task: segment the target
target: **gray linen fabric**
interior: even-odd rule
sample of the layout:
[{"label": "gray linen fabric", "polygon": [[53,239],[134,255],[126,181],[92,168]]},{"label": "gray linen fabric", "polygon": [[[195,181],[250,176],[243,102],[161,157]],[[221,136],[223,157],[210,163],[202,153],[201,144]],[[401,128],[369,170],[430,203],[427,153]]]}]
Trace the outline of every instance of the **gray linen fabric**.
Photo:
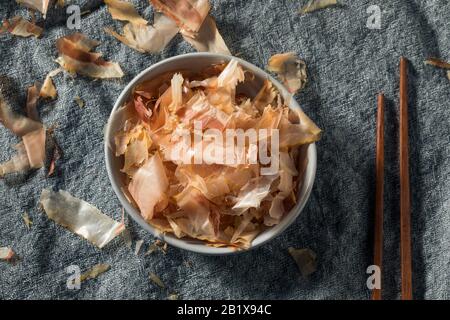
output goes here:
[{"label": "gray linen fabric", "polygon": [[[307,1],[285,0],[212,0],[212,13],[225,40],[233,53],[263,68],[271,54],[294,51],[307,62],[310,82],[297,98],[306,111],[324,131],[323,139],[318,143],[318,172],[312,195],[305,209],[295,223],[279,237],[256,250],[234,256],[209,257],[169,247],[168,254],[136,255],[118,238],[101,251],[48,219],[37,207],[40,191],[46,187],[65,190],[91,203],[113,218],[120,220],[120,205],[109,183],[105,169],[103,149],[103,130],[114,102],[123,88],[139,71],[163,59],[194,50],[178,35],[161,54],[141,54],[121,44],[102,31],[105,26],[121,26],[120,22],[112,21],[103,1],[65,1],[80,4],[82,12],[89,11],[82,19],[80,31],[102,42],[96,50],[104,53],[106,59],[119,62],[126,74],[124,79],[96,81],[83,77],[57,76],[55,82],[58,92],[58,100],[40,103],[40,115],[47,126],[58,125],[55,134],[65,154],[54,177],[48,178],[44,169],[23,175],[13,175],[0,180],[0,246],[11,246],[21,258],[16,265],[0,262],[0,299],[165,299],[172,291],[187,299],[366,299],[371,295],[366,286],[366,270],[372,260],[376,94],[383,90],[386,95],[386,160],[384,290],[385,298],[398,299],[400,290],[399,255],[398,115],[398,64],[401,54],[410,59],[410,127],[414,292],[416,298],[439,299],[450,298],[450,113],[449,109],[450,83],[444,71],[422,64],[427,57],[434,56],[450,60],[450,2],[446,0],[386,1],[377,0],[341,1],[341,6],[302,16],[296,12]],[[0,68],[5,96],[18,111],[25,105],[27,87],[56,67],[55,39],[74,31],[67,29],[65,10],[51,8],[46,21],[38,20],[46,27],[42,39],[26,39],[4,35],[0,37]],[[81,290],[67,290],[66,266],[78,265],[83,271],[97,263],[110,263],[112,269],[98,278],[82,284]],[[287,251],[288,246],[313,249],[318,255],[318,271],[304,280]],[[3,127],[0,131],[1,161],[7,160],[14,152],[10,146],[19,140]],[[367,7],[378,4],[382,11],[381,30],[367,29]],[[27,13],[12,0],[0,4],[0,19]],[[128,224],[134,240],[145,239],[144,250],[155,239],[128,218]],[[154,10],[143,0],[133,0],[145,17],[151,18]],[[150,272],[158,274],[170,289],[160,289],[147,279]],[[29,213],[34,224],[27,230],[22,220],[23,212]],[[78,95],[87,102],[83,110],[73,101]]]}]

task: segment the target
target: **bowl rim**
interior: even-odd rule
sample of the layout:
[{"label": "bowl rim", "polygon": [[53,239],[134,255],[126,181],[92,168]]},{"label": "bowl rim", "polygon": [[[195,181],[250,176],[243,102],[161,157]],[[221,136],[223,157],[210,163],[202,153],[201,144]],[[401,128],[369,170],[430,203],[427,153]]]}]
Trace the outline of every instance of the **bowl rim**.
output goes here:
[{"label": "bowl rim", "polygon": [[122,107],[132,89],[145,78],[147,74],[164,65],[180,59],[193,58],[207,58],[222,59],[229,62],[232,59],[236,59],[240,65],[258,75],[271,81],[280,92],[284,99],[291,99],[287,106],[301,109],[300,105],[281,83],[266,72],[260,68],[242,59],[236,57],[220,54],[200,52],[179,55],[162,60],[148,67],[136,75],[126,86],[122,91],[116,100],[107,121],[104,140],[105,163],[109,180],[114,191],[124,209],[132,218],[136,222],[145,230],[149,232],[157,238],[162,240],[175,247],[197,253],[208,255],[225,255],[243,253],[254,249],[264,244],[278,236],[290,226],[291,226],[303,210],[310,196],[314,184],[317,167],[317,149],[315,143],[309,144],[307,152],[307,157],[308,161],[304,176],[303,184],[299,193],[303,195],[301,199],[283,218],[279,224],[271,227],[259,234],[252,242],[250,247],[244,250],[240,250],[229,247],[218,247],[207,246],[199,240],[184,239],[184,238],[179,239],[171,234],[165,234],[160,231],[145,221],[135,207],[129,202],[121,189],[120,184],[112,170],[112,163],[116,157],[110,144],[112,131],[112,123],[117,110]]}]

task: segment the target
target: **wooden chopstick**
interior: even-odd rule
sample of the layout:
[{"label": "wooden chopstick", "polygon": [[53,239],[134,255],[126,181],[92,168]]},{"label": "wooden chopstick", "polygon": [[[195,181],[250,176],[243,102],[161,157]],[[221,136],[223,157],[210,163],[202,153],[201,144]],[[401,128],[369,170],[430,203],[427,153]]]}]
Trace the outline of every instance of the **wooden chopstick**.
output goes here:
[{"label": "wooden chopstick", "polygon": [[[377,123],[376,142],[376,187],[375,210],[374,237],[374,264],[380,268],[380,277],[382,273],[383,247],[383,209],[384,203],[383,199],[384,189],[384,94],[380,93],[378,96]],[[373,289],[372,294],[372,300],[382,300],[381,286],[380,289]],[[380,284],[382,284],[381,279],[380,280]]]},{"label": "wooden chopstick", "polygon": [[412,300],[412,270],[411,247],[411,233],[410,198],[409,163],[408,140],[408,100],[407,91],[408,87],[407,70],[407,60],[401,56],[400,65],[400,141],[399,145],[400,149],[400,231],[401,241],[400,245],[401,257],[401,296],[402,300]]}]

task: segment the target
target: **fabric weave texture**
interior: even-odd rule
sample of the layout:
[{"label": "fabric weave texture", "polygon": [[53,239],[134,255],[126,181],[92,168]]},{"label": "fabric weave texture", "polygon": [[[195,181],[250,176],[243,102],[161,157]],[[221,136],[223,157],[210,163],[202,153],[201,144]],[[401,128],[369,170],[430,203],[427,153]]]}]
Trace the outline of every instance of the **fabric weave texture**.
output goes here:
[{"label": "fabric weave texture", "polygon": [[[211,13],[232,53],[262,68],[272,54],[293,51],[304,59],[308,67],[309,82],[297,99],[306,112],[324,131],[322,140],[318,142],[318,168],[315,184],[309,201],[296,222],[280,236],[258,249],[231,256],[215,257],[201,255],[169,247],[167,254],[155,253],[144,257],[145,250],[154,239],[128,217],[127,224],[134,241],[144,239],[144,247],[138,256],[118,238],[101,250],[49,220],[37,205],[42,188],[62,189],[94,205],[118,221],[121,216],[121,207],[109,183],[104,162],[103,131],[115,100],[128,82],[142,70],[165,58],[195,50],[178,35],[161,54],[142,54],[123,45],[103,31],[104,27],[115,26],[119,31],[122,23],[113,20],[101,0],[65,1],[80,6],[83,13],[80,31],[102,43],[97,49],[108,60],[119,62],[126,75],[120,80],[93,80],[82,76],[58,75],[54,80],[59,95],[56,100],[39,102],[40,114],[45,126],[57,125],[55,135],[64,153],[54,176],[48,178],[44,169],[20,175],[12,175],[0,180],[0,246],[11,246],[21,259],[15,265],[0,261],[0,299],[166,299],[170,293],[177,292],[182,299],[369,299],[366,269],[372,262],[372,249],[375,182],[375,162],[376,94],[383,90],[386,98],[385,238],[383,292],[385,299],[398,299],[400,290],[398,127],[398,65],[401,55],[409,59],[409,119],[413,257],[413,292],[416,299],[450,299],[450,82],[444,71],[423,64],[426,58],[435,56],[450,61],[450,2],[446,0],[379,0],[339,1],[341,5],[301,16],[297,11],[307,1],[279,0],[213,0]],[[27,88],[57,67],[55,39],[73,32],[66,27],[66,9],[51,7],[45,21],[39,18],[38,23],[46,28],[41,39],[0,36],[0,72],[4,95],[17,112],[24,109]],[[78,265],[83,271],[98,263],[109,263],[112,269],[97,278],[83,283],[80,290],[69,290],[66,286],[68,265]],[[293,259],[288,254],[288,247],[309,248],[318,254],[318,270],[307,279],[302,278]],[[20,141],[2,126],[0,132],[0,162],[9,159],[14,152],[10,146]],[[0,19],[27,15],[27,11],[11,0],[0,3]],[[371,29],[366,26],[371,4],[381,7],[381,29]],[[133,0],[142,15],[151,20],[153,9],[143,0]],[[149,280],[149,272],[157,274],[169,288],[161,289]],[[21,218],[26,211],[33,222],[29,232]],[[77,95],[87,103],[81,109],[74,100]]]}]

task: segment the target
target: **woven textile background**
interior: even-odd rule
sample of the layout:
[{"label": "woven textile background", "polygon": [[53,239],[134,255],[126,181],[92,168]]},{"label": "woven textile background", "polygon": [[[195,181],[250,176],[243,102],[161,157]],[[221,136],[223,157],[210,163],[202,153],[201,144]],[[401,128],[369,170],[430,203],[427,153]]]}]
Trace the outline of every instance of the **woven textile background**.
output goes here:
[{"label": "woven textile background", "polygon": [[[414,293],[416,298],[450,298],[450,84],[443,71],[424,65],[423,61],[432,55],[450,61],[450,2],[446,0],[374,0],[342,1],[340,6],[301,16],[297,9],[307,1],[293,0],[212,0],[212,14],[225,41],[233,53],[262,68],[272,54],[293,51],[306,60],[310,83],[297,97],[303,108],[325,132],[318,145],[318,168],[315,185],[309,202],[296,222],[279,237],[254,251],[232,256],[218,257],[204,256],[169,247],[168,254],[157,253],[144,257],[143,252],[154,238],[129,219],[127,223],[134,240],[143,239],[146,243],[139,257],[118,238],[101,250],[52,222],[37,207],[42,188],[63,189],[91,203],[116,220],[120,219],[120,205],[110,185],[105,169],[103,149],[103,130],[115,100],[128,82],[143,69],[162,59],[195,50],[178,35],[161,54],[141,54],[121,44],[103,31],[104,26],[120,26],[121,22],[113,21],[102,0],[66,1],[79,4],[83,13],[80,31],[102,42],[96,51],[103,52],[106,59],[119,62],[126,74],[123,79],[95,81],[84,77],[72,78],[66,74],[55,77],[58,99],[40,103],[40,114],[46,126],[58,125],[55,134],[64,152],[55,175],[47,179],[44,168],[25,175],[12,175],[0,180],[0,246],[11,246],[21,259],[16,265],[0,262],[0,299],[166,299],[169,293],[176,292],[184,299],[366,299],[371,295],[366,286],[366,270],[372,260],[376,94],[384,90],[386,97],[386,145],[384,298],[398,298],[400,289],[399,253],[398,118],[398,64],[401,54],[410,59],[410,164],[411,168]],[[0,68],[5,96],[17,111],[24,107],[26,99],[26,89],[56,67],[55,39],[73,32],[66,27],[66,10],[52,7],[45,22],[39,18],[46,31],[41,39],[0,36]],[[66,266],[78,265],[83,271],[98,263],[110,263],[112,269],[98,278],[83,283],[80,290],[67,290]],[[318,270],[308,279],[303,279],[287,250],[289,246],[314,250],[318,256]],[[18,140],[5,127],[0,127],[0,162],[9,159]],[[28,14],[12,0],[0,3],[0,19]],[[381,30],[366,27],[369,5],[379,5],[382,11]],[[132,0],[146,18],[151,19],[153,10],[145,0]],[[158,274],[170,289],[160,289],[147,279],[150,272]],[[27,230],[22,220],[25,211],[33,221],[31,231]],[[77,95],[87,102],[83,109],[73,101]]]}]

